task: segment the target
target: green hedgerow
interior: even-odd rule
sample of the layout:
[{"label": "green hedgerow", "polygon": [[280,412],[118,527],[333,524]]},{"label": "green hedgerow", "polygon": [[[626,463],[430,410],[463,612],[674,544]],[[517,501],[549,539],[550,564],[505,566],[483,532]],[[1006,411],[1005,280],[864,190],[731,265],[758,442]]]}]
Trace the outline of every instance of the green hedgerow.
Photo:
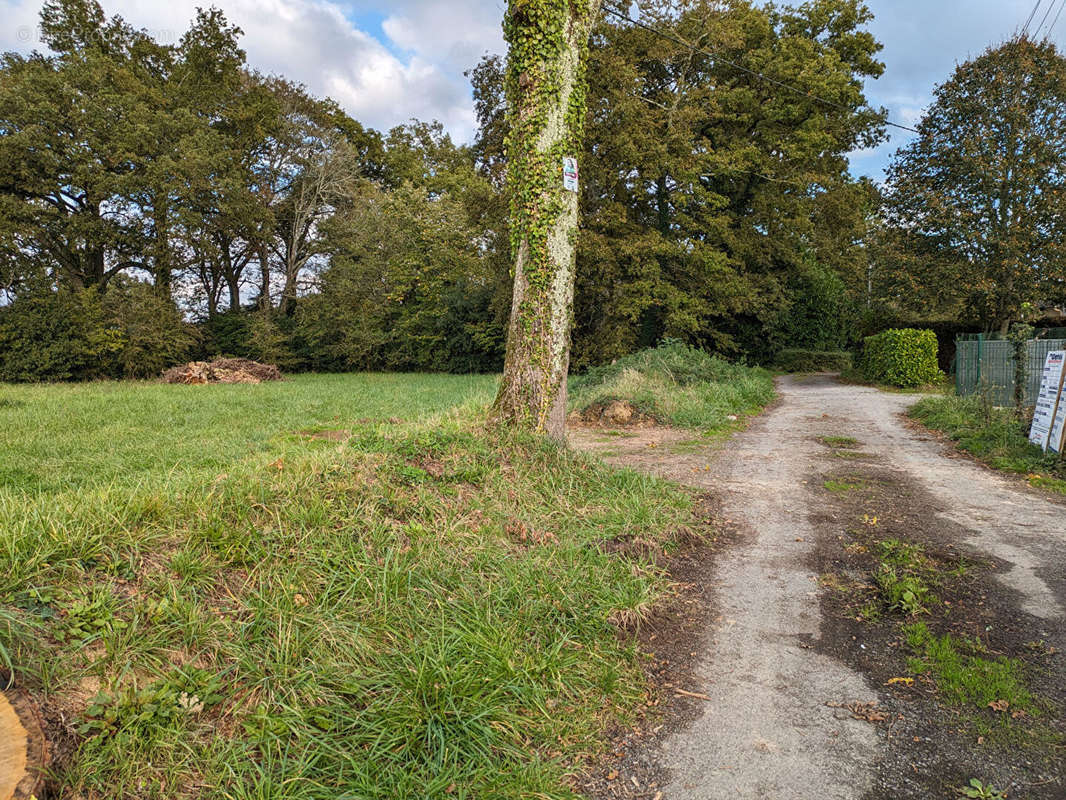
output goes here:
[{"label": "green hedgerow", "polygon": [[911,329],[891,329],[875,336],[866,338],[861,363],[861,369],[866,380],[893,385],[903,388],[911,388],[940,381],[943,377],[938,365],[938,342],[934,331]]}]

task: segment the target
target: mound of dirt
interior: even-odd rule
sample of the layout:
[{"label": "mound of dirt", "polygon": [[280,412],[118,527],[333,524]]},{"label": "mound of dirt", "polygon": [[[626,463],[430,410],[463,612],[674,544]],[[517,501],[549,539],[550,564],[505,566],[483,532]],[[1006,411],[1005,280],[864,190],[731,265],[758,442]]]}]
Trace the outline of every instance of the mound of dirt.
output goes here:
[{"label": "mound of dirt", "polygon": [[639,411],[636,407],[626,401],[617,400],[607,403],[596,403],[581,411],[575,411],[571,413],[568,419],[569,424],[578,426],[583,425],[601,425],[613,427],[645,427],[655,425],[657,421],[652,417]]},{"label": "mound of dirt", "polygon": [[191,362],[183,366],[172,368],[163,373],[162,379],[164,383],[174,384],[197,385],[213,383],[228,384],[258,384],[265,381],[275,381],[282,380],[282,374],[276,366],[264,364],[243,358],[222,358],[209,362]]}]

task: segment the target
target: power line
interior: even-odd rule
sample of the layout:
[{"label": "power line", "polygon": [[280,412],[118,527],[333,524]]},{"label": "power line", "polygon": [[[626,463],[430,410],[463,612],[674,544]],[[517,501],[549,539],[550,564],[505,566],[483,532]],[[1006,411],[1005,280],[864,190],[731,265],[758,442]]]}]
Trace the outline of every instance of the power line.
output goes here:
[{"label": "power line", "polygon": [[1040,8],[1043,0],[1037,0],[1037,1],[1025,24],[1022,29],[1022,36],[1024,37],[1028,32],[1029,27]]},{"label": "power line", "polygon": [[1066,0],[1063,0],[1059,7],[1059,13],[1055,14],[1055,18],[1051,22],[1051,26],[1045,35],[1045,38],[1051,38],[1051,34],[1055,32],[1055,26],[1059,24],[1059,19],[1063,14],[1063,9],[1066,9]]},{"label": "power line", "polygon": [[[738,64],[712,52],[695,46],[674,35],[630,17],[609,7],[604,7],[606,12],[616,17],[697,53],[730,66],[738,71],[805,98],[811,99],[830,107],[850,113],[854,111],[851,107],[838,103]],[[882,124],[916,134],[921,133],[916,129],[884,119]]]},{"label": "power line", "polygon": [[1051,0],[1048,5],[1040,24],[1034,33],[1034,39],[1038,36],[1041,29],[1046,23],[1050,15],[1054,8],[1055,0]]},{"label": "power line", "polygon": [[1063,0],[1062,4],[1060,5],[1059,10],[1047,32],[1047,37],[1050,38],[1059,20],[1063,13],[1064,9],[1066,9],[1066,0]]}]

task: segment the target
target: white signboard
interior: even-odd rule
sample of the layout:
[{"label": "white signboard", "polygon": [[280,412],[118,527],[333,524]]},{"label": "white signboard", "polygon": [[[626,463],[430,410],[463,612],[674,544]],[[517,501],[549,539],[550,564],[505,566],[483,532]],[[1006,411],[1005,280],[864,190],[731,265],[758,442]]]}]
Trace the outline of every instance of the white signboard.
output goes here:
[{"label": "white signboard", "polygon": [[1033,423],[1030,434],[1030,441],[1046,451],[1049,446],[1052,428],[1055,423],[1063,386],[1066,363],[1066,351],[1053,351],[1048,354],[1043,373],[1040,392],[1037,399]]},{"label": "white signboard", "polygon": [[1055,420],[1050,431],[1048,449],[1056,453],[1061,453],[1066,452],[1066,386],[1064,386],[1059,401]]},{"label": "white signboard", "polygon": [[565,191],[578,192],[579,182],[579,175],[577,159],[570,157],[563,158],[563,182]]}]

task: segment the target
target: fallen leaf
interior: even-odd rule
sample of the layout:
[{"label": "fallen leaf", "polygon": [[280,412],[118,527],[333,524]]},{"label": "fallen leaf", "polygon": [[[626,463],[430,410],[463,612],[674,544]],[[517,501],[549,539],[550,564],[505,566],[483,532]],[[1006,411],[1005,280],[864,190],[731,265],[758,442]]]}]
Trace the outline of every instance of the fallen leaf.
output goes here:
[{"label": "fallen leaf", "polygon": [[1005,700],[996,700],[988,704],[988,707],[997,712],[1005,712],[1009,707],[1009,702]]},{"label": "fallen leaf", "polygon": [[904,684],[910,686],[914,684],[914,679],[909,677],[895,677],[888,680],[884,685],[889,685]]},{"label": "fallen leaf", "polygon": [[617,779],[619,774],[617,770],[611,770],[608,775],[607,778],[608,781],[613,781]]},{"label": "fallen leaf", "polygon": [[888,720],[888,715],[881,711],[877,710],[878,703],[876,701],[864,703],[858,701],[854,701],[846,704],[827,702],[825,705],[832,708],[842,708],[851,712],[852,716],[856,719],[873,723],[882,722]]}]

